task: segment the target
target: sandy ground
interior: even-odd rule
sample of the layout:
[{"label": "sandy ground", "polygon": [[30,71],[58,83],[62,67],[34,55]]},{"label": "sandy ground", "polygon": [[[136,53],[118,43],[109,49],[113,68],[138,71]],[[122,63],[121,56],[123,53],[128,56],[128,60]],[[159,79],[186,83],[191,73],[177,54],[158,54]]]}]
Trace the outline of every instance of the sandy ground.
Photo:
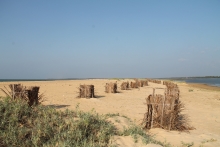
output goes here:
[{"label": "sandy ground", "polygon": [[[137,124],[141,123],[146,111],[145,98],[150,94],[152,94],[152,88],[158,88],[155,93],[163,94],[165,86],[160,84],[149,83],[149,86],[142,87],[138,89],[134,89],[123,91],[119,90],[119,93],[113,94],[105,93],[105,84],[109,82],[114,82],[117,80],[99,79],[93,80],[74,80],[52,81],[42,81],[8,82],[0,82],[0,89],[12,83],[20,83],[26,86],[40,86],[40,93],[44,93],[46,100],[43,104],[53,106],[59,110],[74,109],[78,103],[80,110],[86,111],[90,111],[93,109],[100,114],[113,113],[118,113],[121,115],[125,115],[129,117]],[[188,133],[173,131],[167,131],[162,129],[156,128],[149,131],[157,140],[169,142],[173,146],[189,146],[193,143],[193,146],[214,147],[220,146],[220,88],[214,88],[209,86],[198,84],[177,83],[180,90],[180,99],[185,105],[185,109],[184,113],[188,115],[191,121],[190,124],[196,128]],[[93,84],[95,87],[95,93],[97,98],[86,99],[84,98],[78,99],[78,88],[80,84]],[[132,143],[132,137],[118,138],[116,141],[119,146],[142,146],[139,144]],[[118,87],[124,81],[134,81],[132,80],[118,80]],[[5,96],[4,93],[0,92],[0,96]]]}]

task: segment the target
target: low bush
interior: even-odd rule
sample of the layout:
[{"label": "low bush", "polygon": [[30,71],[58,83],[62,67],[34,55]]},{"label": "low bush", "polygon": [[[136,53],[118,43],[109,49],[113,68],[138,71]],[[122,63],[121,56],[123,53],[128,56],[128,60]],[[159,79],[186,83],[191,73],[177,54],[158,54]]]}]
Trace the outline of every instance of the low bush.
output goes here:
[{"label": "low bush", "polygon": [[61,146],[94,147],[98,147],[109,146],[110,138],[115,135],[123,136],[127,136],[132,135],[136,141],[138,136],[142,136],[142,141],[147,144],[152,143],[160,144],[164,146],[164,144],[156,141],[151,138],[144,130],[139,127],[134,125],[129,128],[126,128],[123,132],[119,132],[112,123],[108,122],[106,119],[110,117],[119,116],[119,114],[112,114],[100,115],[94,112],[94,111],[86,113],[78,110],[78,105],[75,111],[71,111],[67,109],[64,111],[58,111],[51,107],[41,105],[37,105],[30,107],[25,100],[20,99],[14,100],[10,98],[0,98],[0,147],[17,146],[27,147],[32,146],[43,146],[47,147],[56,146]]},{"label": "low bush", "polygon": [[61,111],[56,111],[55,109],[41,105],[33,107],[29,107],[25,101],[19,100],[15,101],[7,98],[0,101],[0,144],[1,147],[8,146],[106,146],[111,136],[115,134],[116,131],[113,125],[109,123],[103,119],[98,114],[86,113],[80,111],[76,113],[77,112],[67,110],[63,112]]}]

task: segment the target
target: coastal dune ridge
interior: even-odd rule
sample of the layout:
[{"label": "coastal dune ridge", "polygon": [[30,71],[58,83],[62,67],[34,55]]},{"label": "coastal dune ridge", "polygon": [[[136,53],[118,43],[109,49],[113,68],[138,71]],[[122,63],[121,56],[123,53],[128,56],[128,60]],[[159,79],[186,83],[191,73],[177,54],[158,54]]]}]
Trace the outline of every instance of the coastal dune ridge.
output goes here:
[{"label": "coastal dune ridge", "polygon": [[[25,86],[40,86],[40,93],[44,93],[45,100],[42,104],[47,106],[51,106],[62,111],[67,109],[74,110],[78,104],[80,110],[87,112],[89,112],[94,109],[99,114],[117,113],[129,117],[135,124],[140,125],[147,110],[146,102],[145,98],[152,94],[154,88],[156,89],[154,94],[164,94],[165,85],[148,82],[148,86],[141,87],[128,90],[121,90],[120,86],[122,82],[127,82],[135,81],[132,79],[75,79],[55,80],[49,79],[51,80],[38,80],[34,81],[30,80],[22,81],[18,80],[12,81],[0,81],[0,88],[6,87],[10,84],[21,84]],[[173,146],[181,146],[184,144],[193,144],[195,146],[220,146],[220,114],[219,116],[220,108],[220,87],[210,86],[205,84],[191,83],[187,83],[183,81],[173,81],[178,85],[180,92],[180,100],[184,103],[185,109],[183,113],[189,116],[190,124],[196,128],[188,133],[175,131],[169,131],[159,128],[154,128],[149,130],[148,133],[152,134],[157,140],[164,142],[164,141],[168,142]],[[80,84],[90,85],[94,85],[96,98],[92,98],[88,99],[84,98],[77,98],[78,94],[78,88]],[[113,82],[117,82],[118,86],[118,93],[105,93],[105,87],[106,83]],[[131,138],[127,137],[120,140],[125,140],[129,142]],[[5,97],[4,93],[0,90],[0,96]],[[128,144],[124,144],[124,146],[130,146]],[[120,146],[123,146],[122,142]]]}]

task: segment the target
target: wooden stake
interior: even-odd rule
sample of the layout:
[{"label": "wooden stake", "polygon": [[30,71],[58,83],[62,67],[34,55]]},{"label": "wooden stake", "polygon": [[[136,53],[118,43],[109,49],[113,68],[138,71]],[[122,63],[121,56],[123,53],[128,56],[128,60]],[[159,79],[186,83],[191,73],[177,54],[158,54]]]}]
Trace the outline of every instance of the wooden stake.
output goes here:
[{"label": "wooden stake", "polygon": [[12,88],[13,88],[12,93],[13,101],[15,97],[15,92],[14,85],[13,83]]},{"label": "wooden stake", "polygon": [[163,126],[163,119],[164,107],[165,102],[166,98],[166,94],[164,97],[163,95],[163,105],[162,109],[161,122],[161,126]]},{"label": "wooden stake", "polygon": [[152,116],[151,114],[152,118],[151,123],[151,128],[153,128],[154,116],[154,110],[153,105],[151,105],[152,107]]}]

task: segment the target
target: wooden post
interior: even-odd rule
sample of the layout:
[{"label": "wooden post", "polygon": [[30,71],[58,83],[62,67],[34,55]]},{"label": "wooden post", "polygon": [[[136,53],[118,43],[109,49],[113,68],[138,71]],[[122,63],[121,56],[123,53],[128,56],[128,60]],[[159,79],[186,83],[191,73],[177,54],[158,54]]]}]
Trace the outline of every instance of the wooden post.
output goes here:
[{"label": "wooden post", "polygon": [[155,94],[155,88],[153,88],[153,98]]},{"label": "wooden post", "polygon": [[12,97],[14,101],[15,98],[15,93],[14,84],[12,84],[12,90],[13,88],[12,93]]},{"label": "wooden post", "polygon": [[154,116],[154,108],[152,104],[151,105],[152,109],[152,113],[151,118],[152,116],[151,121],[151,128],[153,128]]},{"label": "wooden post", "polygon": [[94,85],[80,85],[79,88],[79,96],[77,97],[82,98],[95,98],[94,89]]},{"label": "wooden post", "polygon": [[171,98],[171,111],[170,118],[169,131],[171,130],[173,117],[174,117],[174,108],[175,102],[174,104],[175,100],[176,99]]},{"label": "wooden post", "polygon": [[40,104],[39,103],[38,99],[38,95],[39,89],[41,87],[32,87],[28,90],[27,91],[29,102],[28,101],[29,106],[31,106],[35,104],[36,105]]},{"label": "wooden post", "polygon": [[166,97],[166,95],[164,95],[163,98],[163,103],[162,110],[161,121],[161,125],[163,128],[163,118],[164,108]]}]

